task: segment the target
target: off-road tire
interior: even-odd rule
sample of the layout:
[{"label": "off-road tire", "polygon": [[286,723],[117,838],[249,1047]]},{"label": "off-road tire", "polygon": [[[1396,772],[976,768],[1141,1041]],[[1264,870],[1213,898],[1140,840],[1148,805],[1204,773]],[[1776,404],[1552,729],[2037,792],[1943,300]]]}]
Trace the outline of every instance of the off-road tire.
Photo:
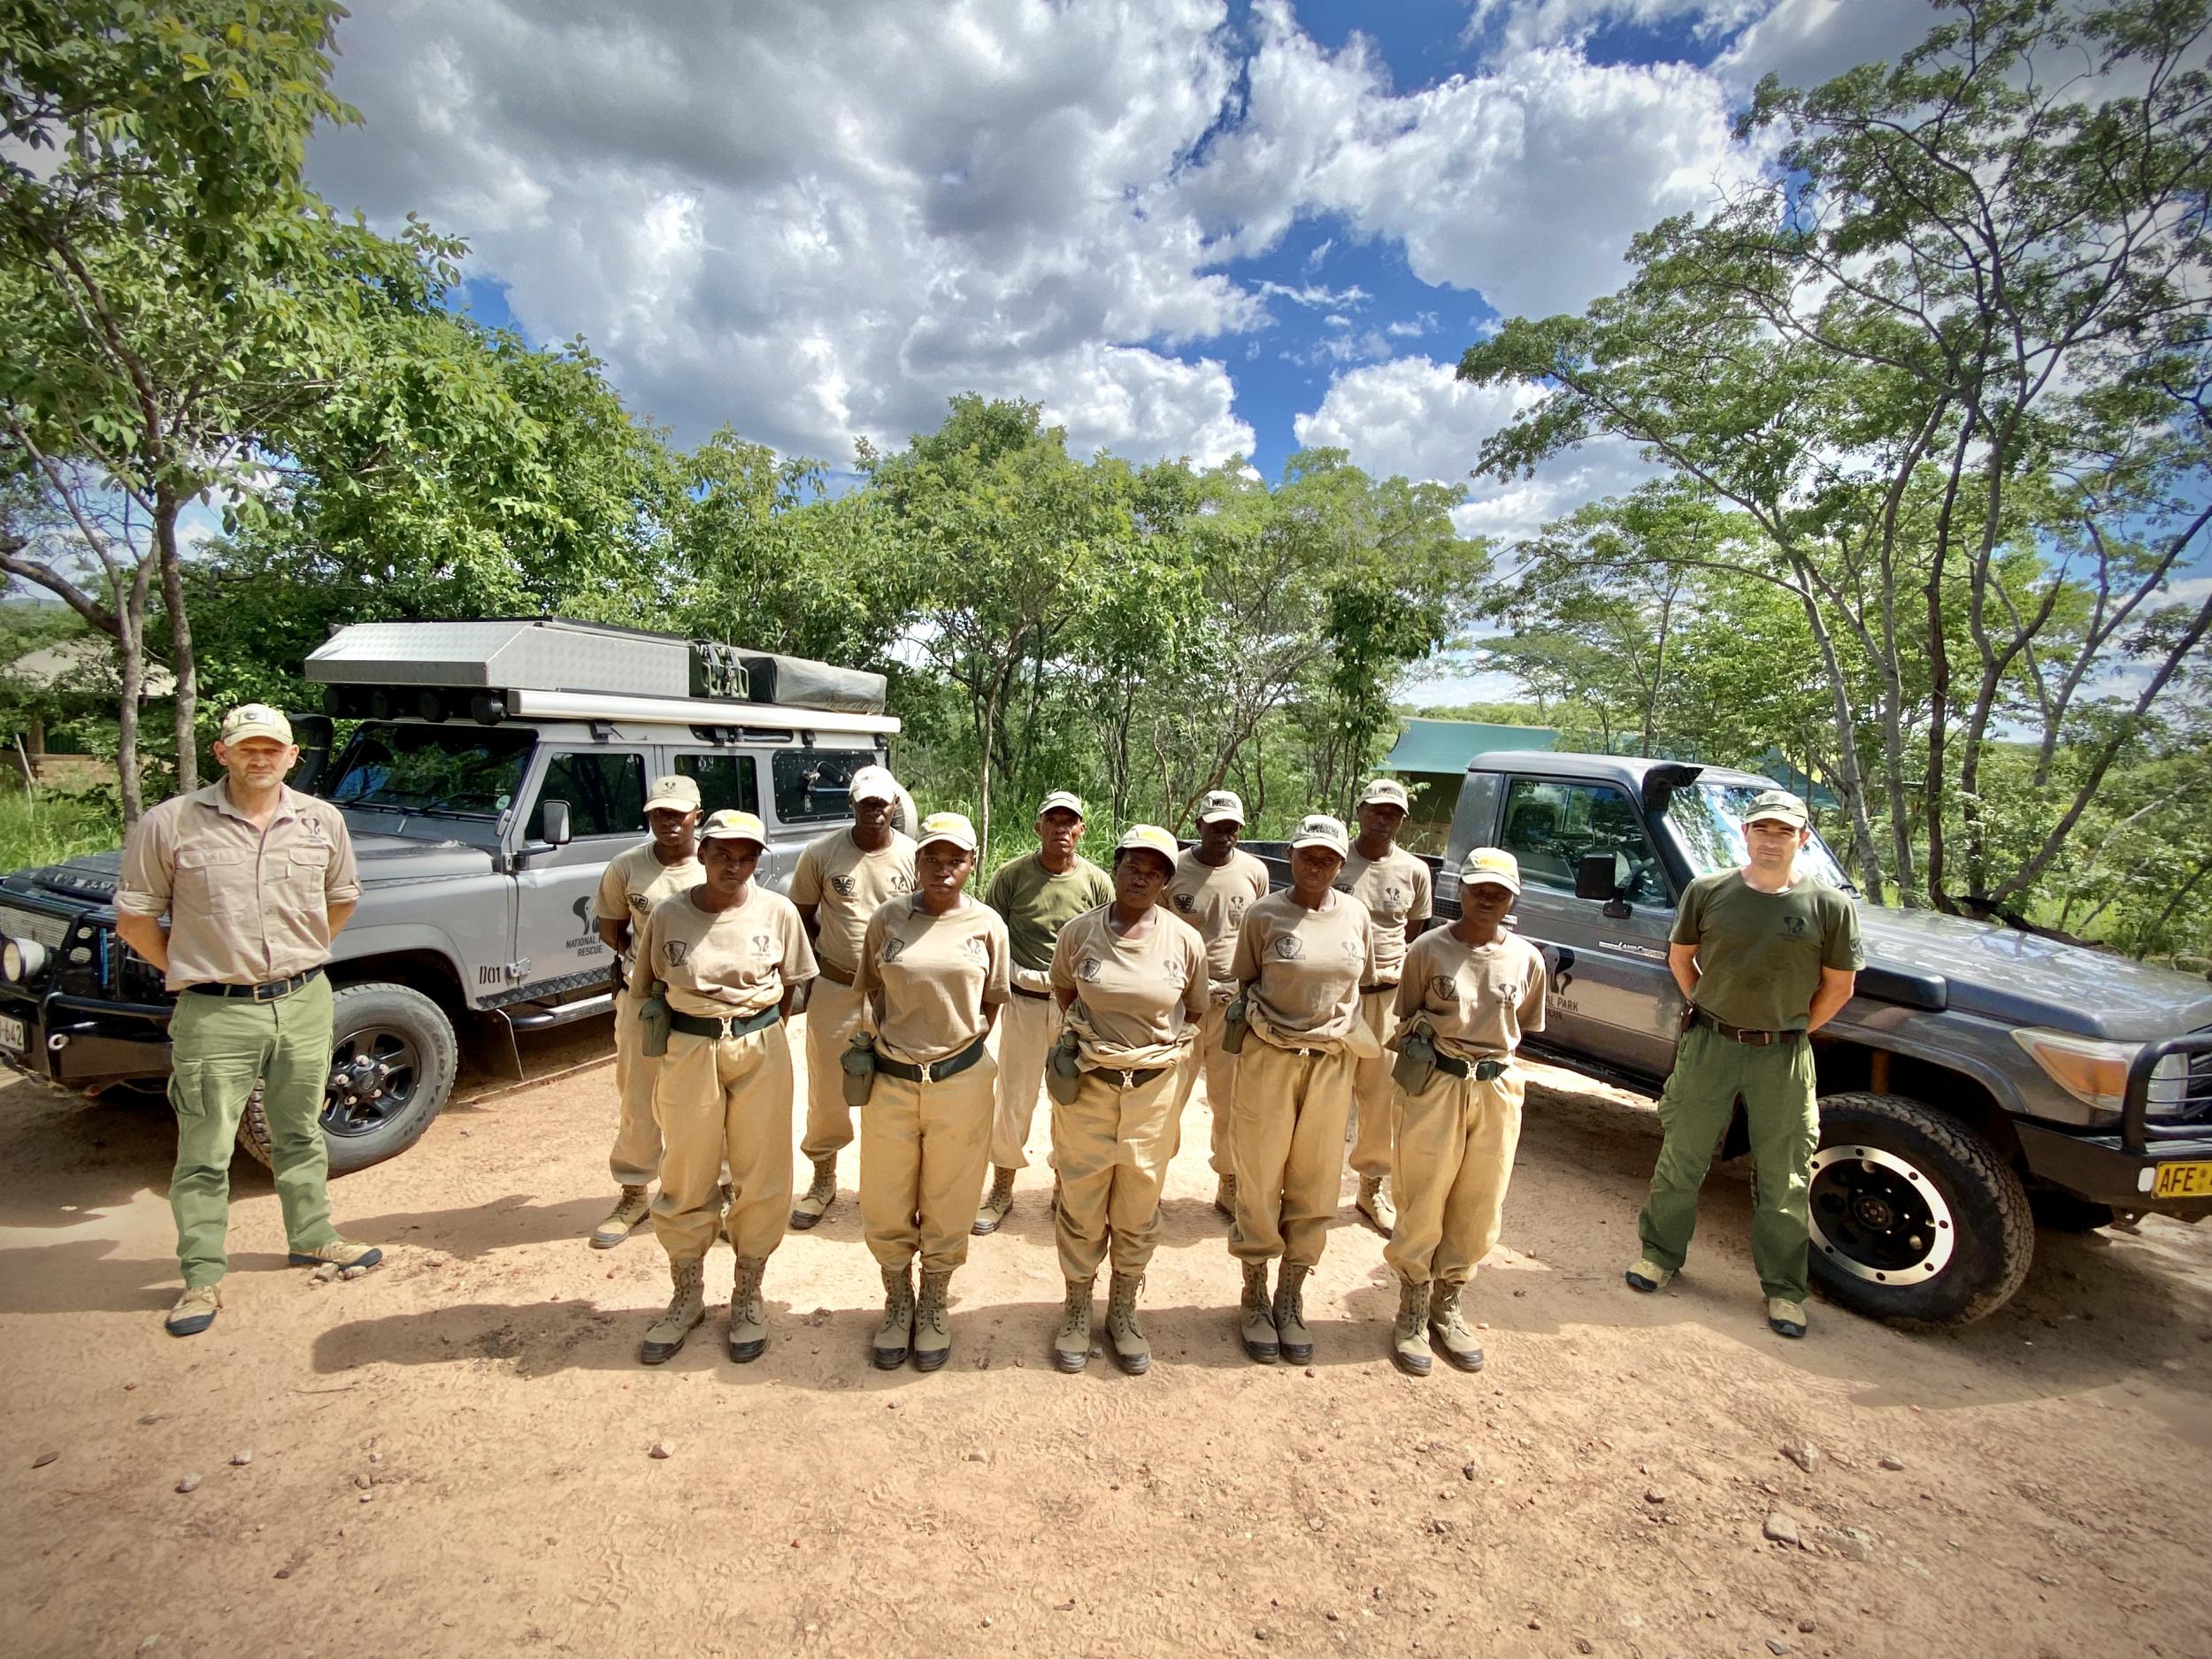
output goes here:
[{"label": "off-road tire", "polygon": [[[370,982],[341,988],[334,996],[333,1069],[365,1033],[386,1033],[406,1045],[414,1060],[405,1095],[379,1123],[345,1133],[336,1125],[353,1121],[334,1100],[324,1110],[325,1138],[332,1176],[349,1173],[396,1156],[415,1143],[449,1098],[457,1072],[458,1044],[450,1019],[434,1000],[409,987],[390,983]],[[269,1128],[258,1085],[247,1102],[237,1133],[240,1145],[264,1165],[271,1162]]]},{"label": "off-road tire", "polygon": [[1989,1143],[1966,1125],[1915,1101],[1893,1095],[1855,1093],[1826,1096],[1819,1102],[1822,1160],[1842,1149],[1863,1147],[1909,1168],[1909,1185],[1923,1185],[1949,1224],[1949,1258],[1930,1277],[1878,1282],[1839,1264],[1842,1252],[1833,1243],[1823,1248],[1823,1202],[1838,1195],[1824,1187],[1824,1173],[1815,1174],[1811,1278],[1826,1297],[1855,1311],[1910,1330],[1926,1331],[1972,1323],[2004,1305],[2023,1284],[2033,1259],[2034,1225],[2026,1192],[2015,1171]]}]

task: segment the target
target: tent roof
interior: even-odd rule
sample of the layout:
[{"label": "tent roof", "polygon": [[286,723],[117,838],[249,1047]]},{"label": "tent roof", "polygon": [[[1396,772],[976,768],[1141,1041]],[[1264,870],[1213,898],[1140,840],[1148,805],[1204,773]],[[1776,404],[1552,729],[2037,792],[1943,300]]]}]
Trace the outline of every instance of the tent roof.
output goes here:
[{"label": "tent roof", "polygon": [[1411,718],[1381,766],[1384,771],[1414,774],[1454,775],[1463,772],[1476,756],[1497,749],[1552,750],[1556,734],[1552,729],[1442,719]]},{"label": "tent roof", "polygon": [[[112,644],[104,638],[88,634],[25,654],[0,672],[31,688],[42,691],[113,691],[120,686]],[[142,698],[161,698],[173,695],[176,685],[172,672],[157,663],[147,662],[141,690]]]}]

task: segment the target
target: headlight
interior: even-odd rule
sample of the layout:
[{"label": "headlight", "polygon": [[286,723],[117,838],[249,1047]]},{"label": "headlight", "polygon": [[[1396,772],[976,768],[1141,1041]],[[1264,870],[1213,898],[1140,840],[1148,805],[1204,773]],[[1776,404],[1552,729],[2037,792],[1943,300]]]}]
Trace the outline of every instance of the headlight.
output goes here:
[{"label": "headlight", "polygon": [[[2012,1032],[2013,1038],[2065,1092],[2093,1107],[2116,1112],[2124,1104],[2129,1067],[2142,1046],[2139,1043],[2099,1040],[2040,1028],[2020,1028]],[[2174,1116],[2184,1108],[2188,1057],[2173,1054],[2158,1063],[2152,1071],[2147,1092],[2147,1112],[2150,1117]]]},{"label": "headlight", "polygon": [[9,938],[0,939],[0,974],[11,982],[20,983],[36,975],[44,965],[46,952],[43,946],[35,941]]}]

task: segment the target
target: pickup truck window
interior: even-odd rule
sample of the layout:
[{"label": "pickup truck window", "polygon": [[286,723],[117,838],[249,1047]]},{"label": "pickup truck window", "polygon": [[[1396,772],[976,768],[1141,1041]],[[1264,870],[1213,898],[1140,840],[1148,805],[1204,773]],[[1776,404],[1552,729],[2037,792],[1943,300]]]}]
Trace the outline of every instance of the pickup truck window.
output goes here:
[{"label": "pickup truck window", "polygon": [[845,819],[850,816],[849,788],[851,777],[862,768],[876,762],[872,750],[782,749],[776,752],[772,762],[776,810],[779,820],[786,824]]},{"label": "pickup truck window", "polygon": [[565,800],[570,806],[572,836],[576,839],[619,834],[634,837],[643,833],[646,791],[644,762],[638,754],[569,751],[555,754],[549,764],[528,829],[528,839],[536,840],[542,837],[542,801]]},{"label": "pickup truck window", "polygon": [[1655,854],[1645,834],[1637,810],[1625,794],[1609,786],[1516,778],[1508,786],[1502,845],[1518,860],[1523,882],[1572,895],[1578,860],[1592,854],[1612,854],[1621,898],[1646,906],[1671,907],[1672,899]]},{"label": "pickup truck window", "polygon": [[533,733],[453,726],[365,723],[357,729],[324,797],[342,806],[380,806],[437,815],[494,818],[511,805],[518,791],[534,739]]},{"label": "pickup truck window", "polygon": [[[1696,876],[1743,865],[1747,856],[1740,818],[1763,787],[1709,782],[1678,789],[1671,795],[1664,819]],[[1800,854],[1799,869],[1809,871],[1819,880],[1847,892],[1856,892],[1834,856],[1816,834]]]},{"label": "pickup truck window", "polygon": [[688,753],[677,757],[676,771],[695,780],[700,788],[703,811],[708,813],[730,808],[757,813],[759,808],[756,764],[751,755]]}]

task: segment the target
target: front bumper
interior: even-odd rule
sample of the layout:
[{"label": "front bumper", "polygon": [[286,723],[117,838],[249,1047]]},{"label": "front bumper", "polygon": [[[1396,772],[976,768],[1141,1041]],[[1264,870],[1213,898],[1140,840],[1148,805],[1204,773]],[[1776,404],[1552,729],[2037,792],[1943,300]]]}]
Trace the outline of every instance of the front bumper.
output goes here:
[{"label": "front bumper", "polygon": [[171,1068],[170,1005],[111,1002],[52,991],[38,996],[13,986],[0,985],[0,1015],[22,1023],[26,1042],[19,1051],[0,1045],[0,1062],[36,1079],[77,1089],[166,1077]]},{"label": "front bumper", "polygon": [[2063,1133],[2026,1121],[2016,1121],[2015,1126],[2030,1173],[2040,1182],[2117,1210],[2157,1213],[2193,1220],[2212,1216],[2212,1195],[2162,1200],[2153,1195],[2162,1164],[2212,1162],[2212,1130],[2199,1125],[2192,1136],[2154,1139],[2140,1150],[2130,1150],[2120,1134],[2088,1135]]}]

